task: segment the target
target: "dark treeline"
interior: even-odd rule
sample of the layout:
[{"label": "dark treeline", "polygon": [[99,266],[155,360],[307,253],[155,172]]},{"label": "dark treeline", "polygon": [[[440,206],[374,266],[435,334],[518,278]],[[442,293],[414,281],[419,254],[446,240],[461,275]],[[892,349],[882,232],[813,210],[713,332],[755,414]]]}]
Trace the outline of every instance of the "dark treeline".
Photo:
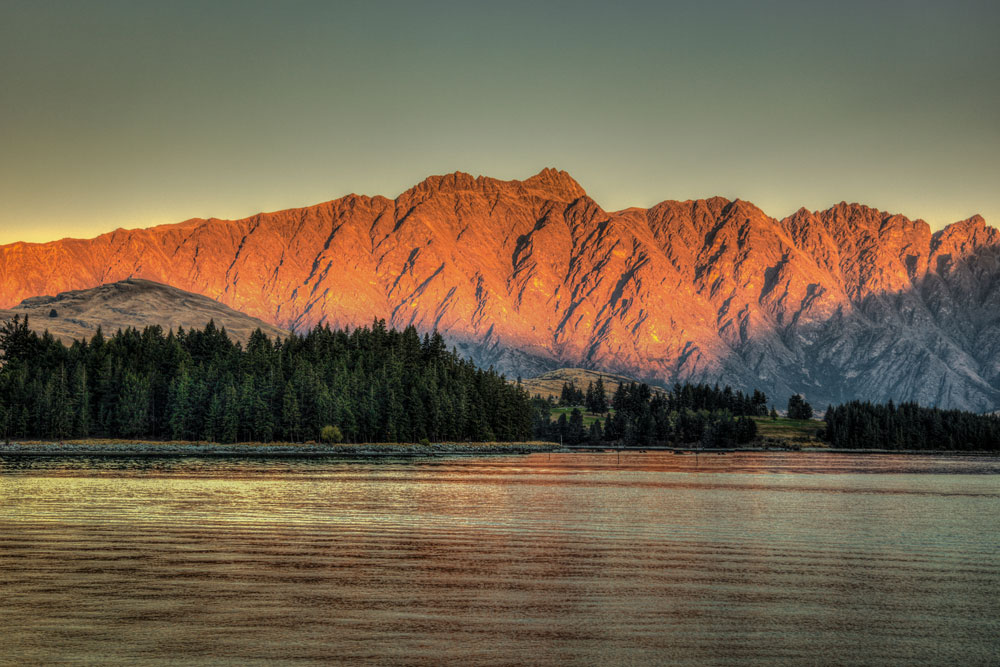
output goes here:
[{"label": "dark treeline", "polygon": [[609,406],[607,393],[602,378],[599,377],[596,382],[589,382],[586,391],[579,389],[574,382],[570,381],[563,384],[559,401],[559,406],[585,406],[587,411],[594,413],[603,413],[608,411]]},{"label": "dark treeline", "polygon": [[353,332],[318,327],[306,334],[273,341],[257,330],[244,348],[211,322],[204,330],[165,332],[158,326],[120,331],[107,338],[99,331],[90,341],[76,341],[69,348],[47,334],[40,336],[28,329],[27,320],[14,319],[0,328],[3,365],[0,371],[0,437],[59,439],[89,437],[233,441],[270,441],[343,440],[350,442],[416,442],[422,440],[522,440],[531,436],[533,411],[528,393],[494,372],[481,370],[448,349],[439,334],[421,336],[411,327],[402,331],[388,330],[382,320]]},{"label": "dark treeline", "polygon": [[[746,394],[727,385],[721,388],[718,384],[713,385],[703,384],[675,383],[672,389],[659,391],[666,401],[665,407],[668,411],[693,410],[726,410],[736,416],[768,416],[767,395],[758,390]],[[589,383],[586,391],[581,390],[571,381],[563,384],[559,404],[565,406],[585,406],[588,411],[595,413],[605,413],[609,406],[606,396],[606,390],[601,377],[595,383]],[[653,392],[647,385],[634,383],[625,390],[625,396],[633,395],[639,386],[646,386]]]},{"label": "dark treeline", "polygon": [[[559,405],[564,406],[576,406],[583,405],[587,399],[584,391],[577,387],[573,381],[563,383],[559,400]],[[593,390],[593,384],[589,383],[589,388],[592,393]]]},{"label": "dark treeline", "polygon": [[826,412],[824,437],[833,447],[859,449],[1000,450],[1000,417],[993,415],[982,415],[961,411],[922,407],[914,403],[902,403],[897,406],[890,402],[884,405],[856,401],[847,404],[829,407]]},{"label": "dark treeline", "polygon": [[613,412],[585,427],[583,413],[575,408],[568,417],[564,413],[554,422],[549,420],[549,402],[535,397],[536,412],[535,437],[573,444],[617,442],[630,446],[661,444],[699,444],[706,447],[728,447],[751,442],[757,435],[756,424],[751,417],[768,415],[767,398],[760,390],[748,395],[730,388],[706,385],[676,384],[671,391],[653,391],[648,384],[620,384],[611,401]]},{"label": "dark treeline", "polygon": [[752,394],[745,394],[728,386],[720,388],[718,384],[712,386],[705,384],[676,384],[666,397],[668,410],[680,410],[684,409],[716,411],[721,410],[727,411],[736,416],[768,416],[767,395],[755,389]]}]

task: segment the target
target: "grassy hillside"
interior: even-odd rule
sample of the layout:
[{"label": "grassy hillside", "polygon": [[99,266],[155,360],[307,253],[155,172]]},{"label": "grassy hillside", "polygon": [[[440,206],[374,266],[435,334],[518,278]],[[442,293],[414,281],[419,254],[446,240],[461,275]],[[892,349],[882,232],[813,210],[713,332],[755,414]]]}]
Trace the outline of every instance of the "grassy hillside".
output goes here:
[{"label": "grassy hillside", "polygon": [[29,316],[31,328],[40,334],[47,329],[56,339],[70,345],[74,339],[90,339],[100,326],[106,336],[130,327],[141,330],[148,326],[158,325],[166,329],[202,329],[212,319],[218,328],[224,327],[231,338],[245,343],[255,329],[259,328],[270,337],[287,337],[289,332],[238,311],[210,298],[147,280],[130,279],[85,290],[64,292],[54,296],[40,296],[27,299],[13,308],[0,311],[0,321],[9,320],[16,315]]},{"label": "grassy hillside", "polygon": [[[579,388],[585,390],[589,382],[596,382],[598,378],[602,379],[609,399],[614,393],[619,385],[625,383],[639,382],[638,380],[624,376],[610,373],[577,368],[564,368],[547,372],[534,378],[522,379],[522,384],[532,396],[539,394],[544,398],[551,396],[559,400],[563,383],[572,382]],[[653,391],[662,391],[660,387],[652,386]]]},{"label": "grassy hillside", "polygon": [[780,417],[776,421],[768,417],[754,417],[758,430],[758,435],[765,438],[772,438],[816,445],[821,443],[816,436],[817,431],[824,427],[824,422],[820,420],[796,420]]}]

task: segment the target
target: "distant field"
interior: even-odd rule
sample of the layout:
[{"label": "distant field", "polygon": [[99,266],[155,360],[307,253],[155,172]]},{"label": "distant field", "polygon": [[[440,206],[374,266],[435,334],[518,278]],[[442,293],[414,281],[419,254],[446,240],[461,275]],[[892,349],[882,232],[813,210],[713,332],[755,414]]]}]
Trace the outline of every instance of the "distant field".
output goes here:
[{"label": "distant field", "polygon": [[[558,420],[560,415],[565,414],[567,419],[568,420],[574,407],[555,407],[550,410],[550,419],[554,421]],[[588,427],[597,420],[601,420],[603,422],[605,415],[592,413],[581,410],[583,413],[583,417],[584,425]],[[611,410],[612,414],[615,411]]]},{"label": "distant field", "polygon": [[819,442],[816,437],[817,431],[825,426],[822,420],[796,420],[784,418],[773,420],[769,417],[753,417],[757,425],[759,435],[765,437],[782,438],[787,439],[804,438]]}]

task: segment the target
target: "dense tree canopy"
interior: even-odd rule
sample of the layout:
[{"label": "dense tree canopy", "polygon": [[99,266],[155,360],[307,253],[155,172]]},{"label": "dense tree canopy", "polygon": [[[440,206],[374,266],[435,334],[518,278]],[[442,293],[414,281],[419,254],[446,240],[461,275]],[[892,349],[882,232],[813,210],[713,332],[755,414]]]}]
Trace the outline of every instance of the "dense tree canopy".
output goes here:
[{"label": "dense tree canopy", "polygon": [[922,407],[914,403],[903,403],[897,406],[892,401],[883,405],[856,401],[842,405],[828,407],[825,416],[825,438],[834,447],[856,449],[917,450],[1000,450],[1000,415],[980,415],[963,411]]},{"label": "dense tree canopy", "polygon": [[68,348],[46,333],[40,336],[28,329],[27,321],[16,318],[0,328],[0,347],[3,351],[0,373],[0,437],[33,438],[97,437],[232,441],[343,439],[348,442],[445,440],[505,441],[527,439],[532,431],[532,406],[527,392],[492,371],[479,369],[447,348],[439,334],[421,336],[411,327],[401,331],[387,329],[383,320],[353,331],[317,327],[306,334],[273,341],[257,330],[243,347],[211,322],[202,330],[165,332],[158,326],[120,331],[107,339],[99,330],[90,341],[76,341]]},{"label": "dense tree canopy", "polygon": [[589,383],[585,395],[585,404],[588,411],[599,414],[607,412],[609,407],[606,391],[602,378],[598,377],[596,383]]},{"label": "dense tree canopy", "polygon": [[[766,395],[758,389],[746,394],[729,386],[721,387],[717,384],[713,385],[703,384],[675,383],[670,390],[659,389],[655,390],[648,385],[640,383],[623,383],[616,391],[615,397],[626,396],[620,400],[640,400],[633,397],[650,392],[646,399],[651,399],[657,393],[665,402],[665,406],[668,411],[676,411],[685,409],[696,410],[725,410],[734,415],[757,416],[766,416],[768,412]],[[585,406],[590,413],[605,413],[610,406],[607,401],[606,390],[601,377],[594,383],[589,383],[586,392],[579,390],[572,381],[563,384],[559,404],[565,406]]]},{"label": "dense tree canopy", "polygon": [[571,406],[584,404],[585,399],[585,395],[583,391],[579,389],[573,381],[564,382],[562,387],[559,401],[559,405],[564,406]]},{"label": "dense tree canopy", "polygon": [[[608,442],[636,445],[663,443],[729,446],[753,441],[757,424],[749,417],[768,415],[767,397],[757,390],[749,394],[719,386],[678,384],[663,392],[642,384],[620,384],[609,402],[601,380],[582,391],[569,383],[564,387],[560,402],[574,408],[555,421],[550,420],[551,402],[528,394],[491,370],[481,370],[447,349],[439,334],[421,336],[411,327],[401,331],[387,329],[383,320],[353,331],[317,327],[304,335],[272,340],[257,330],[243,347],[211,322],[202,330],[165,332],[159,327],[124,330],[106,338],[100,330],[90,339],[65,346],[48,334],[38,335],[18,316],[0,327],[0,438],[51,438],[96,437],[223,441],[323,440],[329,442],[414,442],[422,440],[523,440],[531,436],[570,444]],[[847,448],[1000,450],[1000,417],[921,407],[913,403],[878,405],[856,402],[827,408],[824,436],[833,446]],[[789,400],[789,417],[805,418],[813,411],[801,396]],[[579,407],[604,418],[585,417]]]},{"label": "dense tree canopy", "polygon": [[[759,390],[749,394],[709,385],[676,384],[670,391],[655,391],[647,384],[630,383],[619,385],[611,401],[611,410],[605,420],[594,420],[589,427],[585,427],[583,413],[575,407],[568,417],[563,413],[555,422],[549,419],[550,403],[538,397],[533,400],[536,408],[535,437],[571,444],[598,443],[620,443],[628,446],[662,444],[690,445],[697,444],[707,447],[728,447],[751,442],[757,435],[757,425],[750,416],[767,415],[767,397]],[[563,397],[571,395],[573,390],[564,388]],[[592,394],[597,389],[592,387],[588,393]]]},{"label": "dense tree canopy", "polygon": [[789,397],[787,408],[787,415],[789,419],[804,420],[812,419],[813,415],[813,408],[800,394],[796,394]]}]

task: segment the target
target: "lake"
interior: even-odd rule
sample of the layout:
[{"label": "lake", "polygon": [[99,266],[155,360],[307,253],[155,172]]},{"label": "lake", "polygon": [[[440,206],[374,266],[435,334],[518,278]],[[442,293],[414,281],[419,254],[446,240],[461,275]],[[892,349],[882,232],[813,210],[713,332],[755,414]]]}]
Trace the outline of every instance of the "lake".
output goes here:
[{"label": "lake", "polygon": [[0,458],[0,662],[272,664],[276,661],[379,664],[965,664],[1000,664],[1000,458],[970,457],[762,453],[703,455],[596,453],[412,460],[50,459]]}]

